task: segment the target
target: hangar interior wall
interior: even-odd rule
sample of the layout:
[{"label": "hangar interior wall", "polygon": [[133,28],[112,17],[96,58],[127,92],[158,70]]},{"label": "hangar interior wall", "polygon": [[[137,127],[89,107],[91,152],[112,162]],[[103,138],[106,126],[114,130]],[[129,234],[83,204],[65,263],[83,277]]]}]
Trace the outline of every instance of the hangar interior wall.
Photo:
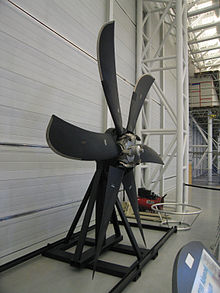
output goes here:
[{"label": "hangar interior wall", "polygon": [[[104,128],[104,98],[99,76],[96,59],[96,43],[99,29],[108,18],[107,13],[106,1],[99,0],[91,1],[87,0],[79,1],[29,1],[25,0],[19,1],[19,6],[43,23],[38,22],[5,0],[1,0],[0,5],[0,81],[1,85],[0,102],[0,126],[1,142],[7,145],[1,145],[0,186],[0,257],[2,262],[14,257],[12,253],[23,249],[46,240],[67,230],[85,192],[94,171],[95,163],[65,159],[55,154],[48,148],[42,148],[46,145],[45,134],[47,125],[52,113],[76,125],[93,131],[102,132]],[[116,23],[117,72],[126,79],[118,78],[123,117],[125,121],[127,117],[128,106],[135,79],[135,1],[119,1],[114,1],[114,16]],[[27,144],[26,147],[9,146],[10,143]],[[64,40],[60,35],[68,40]]]},{"label": "hangar interior wall", "polygon": [[[80,0],[72,1],[68,0],[34,1],[22,0],[15,4],[36,18],[32,17],[6,0],[0,0],[0,138],[0,243],[0,264],[45,244],[53,237],[61,237],[62,233],[67,231],[95,169],[95,163],[65,159],[55,154],[47,147],[45,136],[46,128],[51,115],[54,114],[76,125],[89,130],[100,132],[105,130],[104,126],[106,121],[105,110],[106,106],[99,76],[96,58],[96,43],[99,30],[105,21],[109,19],[106,1],[98,0]],[[132,91],[135,83],[136,53],[136,1],[130,0],[114,0],[113,5],[113,17],[116,21],[116,62],[121,105],[124,125],[126,123]],[[172,85],[173,74],[166,73],[166,91],[170,92],[170,98],[174,105],[175,95]],[[159,111],[158,97],[154,96],[156,102],[152,102],[152,125],[158,123]],[[150,145],[157,150],[157,140],[151,138]],[[173,179],[166,179],[170,188],[175,186]],[[170,166],[167,176],[174,175],[174,167]],[[166,117],[167,126],[170,122]]]}]

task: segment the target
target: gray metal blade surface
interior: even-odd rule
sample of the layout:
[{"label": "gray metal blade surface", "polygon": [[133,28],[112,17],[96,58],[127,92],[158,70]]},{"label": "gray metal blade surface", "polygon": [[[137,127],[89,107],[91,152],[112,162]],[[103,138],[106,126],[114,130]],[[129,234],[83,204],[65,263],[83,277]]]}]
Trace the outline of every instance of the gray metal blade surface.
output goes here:
[{"label": "gray metal blade surface", "polygon": [[142,147],[144,150],[145,151],[140,154],[140,156],[141,162],[144,163],[144,162],[161,164],[163,165],[164,164],[160,156],[151,148],[145,145],[142,145]]},{"label": "gray metal blade surface", "polygon": [[93,160],[98,161],[112,159],[117,157],[120,152],[119,148],[110,133],[97,133],[85,130],[81,128],[75,126],[65,121],[54,115],[53,115],[49,123],[47,130],[46,136],[48,144],[52,150],[62,156],[67,157],[72,159],[76,159],[92,161]]},{"label": "gray metal blade surface", "polygon": [[114,22],[108,22],[101,28],[98,39],[97,46],[97,54],[100,76],[106,100],[118,134],[121,135],[123,131],[122,122],[121,112],[118,95],[118,90],[116,74],[115,58],[114,37]]},{"label": "gray metal blade surface", "polygon": [[150,88],[154,81],[154,78],[151,76],[146,74],[142,76],[141,77],[136,84],[136,85],[133,92],[131,100],[129,115],[128,121],[127,128],[128,131],[133,132],[135,128],[138,117],[142,107],[147,94],[150,89]]}]

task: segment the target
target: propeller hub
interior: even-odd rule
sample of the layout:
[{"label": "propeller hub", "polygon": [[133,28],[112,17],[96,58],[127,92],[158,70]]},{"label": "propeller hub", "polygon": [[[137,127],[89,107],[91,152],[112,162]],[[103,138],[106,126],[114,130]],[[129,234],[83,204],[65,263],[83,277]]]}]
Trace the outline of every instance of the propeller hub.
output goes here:
[{"label": "propeller hub", "polygon": [[141,145],[136,144],[137,140],[139,140],[139,137],[132,133],[127,133],[123,135],[122,135],[117,142],[117,143],[121,149],[121,153],[119,157],[119,164],[127,168],[132,168],[139,164],[140,164],[140,156],[143,151],[144,151]]}]

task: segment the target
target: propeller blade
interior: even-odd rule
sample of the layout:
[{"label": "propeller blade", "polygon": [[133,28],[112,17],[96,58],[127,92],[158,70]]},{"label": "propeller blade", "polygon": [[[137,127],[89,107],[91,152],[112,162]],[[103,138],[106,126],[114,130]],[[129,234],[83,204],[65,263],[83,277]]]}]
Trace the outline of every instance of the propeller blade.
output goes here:
[{"label": "propeller blade", "polygon": [[146,247],[146,243],[142,227],[140,218],[138,204],[137,197],[136,186],[133,172],[133,168],[132,170],[128,171],[125,175],[122,182],[127,194],[133,210],[142,238],[145,245]]},{"label": "propeller blade", "polygon": [[144,150],[145,151],[140,154],[140,158],[142,163],[146,162],[151,163],[155,163],[164,165],[163,161],[162,160],[158,154],[151,148],[145,145],[140,146],[144,149]]},{"label": "propeller blade", "polygon": [[97,45],[97,53],[98,63],[100,75],[101,80],[107,103],[116,128],[117,133],[120,135],[123,133],[122,120],[120,107],[118,95],[118,91],[116,75],[115,59],[114,38],[114,21],[109,22],[102,27],[99,34]]},{"label": "propeller blade", "polygon": [[128,122],[127,126],[127,130],[131,132],[133,132],[136,125],[137,120],[141,109],[147,94],[149,90],[155,79],[151,76],[146,74],[142,76],[141,77],[137,82],[132,95],[130,107]]},{"label": "propeller blade", "polygon": [[120,150],[112,136],[108,133],[97,133],[85,130],[75,126],[65,121],[54,115],[52,115],[51,119],[48,126],[46,136],[49,147],[56,153],[62,156],[74,159],[86,160],[90,161],[94,160],[98,161],[111,159],[115,158],[120,154]]},{"label": "propeller blade", "polygon": [[99,230],[96,248],[96,254],[94,260],[93,272],[93,276],[96,269],[96,265],[97,261],[102,249],[103,242],[105,238],[107,228],[113,212],[114,207],[117,197],[118,193],[123,177],[124,173],[124,169],[120,168],[116,168],[110,165],[109,169],[107,182],[106,191],[104,196],[104,200],[103,209],[100,228]]}]

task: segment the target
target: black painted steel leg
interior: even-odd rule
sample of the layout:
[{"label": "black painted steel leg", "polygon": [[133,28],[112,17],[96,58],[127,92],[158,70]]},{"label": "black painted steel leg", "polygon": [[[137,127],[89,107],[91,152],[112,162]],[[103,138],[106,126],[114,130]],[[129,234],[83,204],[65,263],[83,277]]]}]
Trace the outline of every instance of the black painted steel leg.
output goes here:
[{"label": "black painted steel leg", "polygon": [[118,221],[117,216],[115,209],[114,207],[111,220],[113,225],[116,236],[120,236],[121,234]]},{"label": "black painted steel leg", "polygon": [[84,197],[82,201],[75,217],[69,230],[65,239],[65,242],[69,242],[72,236],[77,225],[85,207],[90,196],[91,191],[93,183],[94,183],[94,179],[96,175],[97,171],[96,171],[92,179]]},{"label": "black painted steel leg", "polygon": [[[103,216],[103,211],[105,199],[105,194],[106,190],[107,180],[104,169],[104,164],[103,166],[103,171],[100,180],[97,192],[98,194],[96,201],[96,216],[95,231],[95,235],[96,243],[97,245],[97,240],[99,236],[99,233],[101,224],[101,220]],[[98,164],[99,168],[100,168],[101,163]]]},{"label": "black painted steel leg", "polygon": [[94,182],[93,182],[89,200],[85,214],[82,226],[81,231],[77,245],[75,253],[76,260],[80,260],[85,242],[86,236],[88,229],[94,206],[97,194],[97,190],[99,183],[102,171],[102,169],[98,169],[96,173],[94,178]]},{"label": "black painted steel leg", "polygon": [[[124,174],[124,169],[111,166],[109,168],[106,188],[104,205],[102,215],[101,223],[99,231],[98,240],[97,238],[96,252],[94,262],[94,271],[95,271],[96,264],[99,256],[102,250],[103,242],[105,238],[107,229],[109,222],[111,219],[118,193]],[[94,276],[94,272],[93,273]]]},{"label": "black painted steel leg", "polygon": [[139,246],[138,245],[135,238],[130,226],[127,219],[125,215],[122,207],[120,202],[118,198],[117,197],[116,204],[117,208],[121,218],[124,226],[126,230],[126,231],[131,243],[134,250],[138,259],[140,260],[142,257]]},{"label": "black painted steel leg", "polygon": [[126,172],[126,174],[123,179],[123,185],[125,189],[130,202],[136,219],[143,241],[146,247],[146,243],[142,227],[139,213],[138,202],[137,197],[135,180],[133,170],[132,168],[131,170]]}]

